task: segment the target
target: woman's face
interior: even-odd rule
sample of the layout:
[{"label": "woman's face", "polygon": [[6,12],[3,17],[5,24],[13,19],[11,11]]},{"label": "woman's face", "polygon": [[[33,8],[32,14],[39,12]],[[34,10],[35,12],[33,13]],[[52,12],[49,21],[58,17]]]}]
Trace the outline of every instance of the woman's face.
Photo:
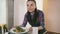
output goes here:
[{"label": "woman's face", "polygon": [[29,12],[33,12],[35,10],[36,6],[34,2],[32,1],[28,1],[27,4],[27,9]]}]

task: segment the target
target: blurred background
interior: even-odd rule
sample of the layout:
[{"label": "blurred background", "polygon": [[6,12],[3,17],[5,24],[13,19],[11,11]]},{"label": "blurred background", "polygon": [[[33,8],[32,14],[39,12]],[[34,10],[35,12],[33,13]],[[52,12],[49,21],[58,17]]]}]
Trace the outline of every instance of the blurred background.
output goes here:
[{"label": "blurred background", "polygon": [[[28,0],[0,0],[0,26],[2,26],[6,24],[8,29],[11,29],[13,27],[11,26],[20,25],[23,23],[24,15],[26,12],[26,1]],[[59,5],[60,1],[60,0],[36,0],[37,4],[37,7],[38,9],[43,11],[45,16],[45,27],[47,31],[51,32],[60,33],[60,3]],[[27,27],[29,27],[29,24],[27,24]]]}]

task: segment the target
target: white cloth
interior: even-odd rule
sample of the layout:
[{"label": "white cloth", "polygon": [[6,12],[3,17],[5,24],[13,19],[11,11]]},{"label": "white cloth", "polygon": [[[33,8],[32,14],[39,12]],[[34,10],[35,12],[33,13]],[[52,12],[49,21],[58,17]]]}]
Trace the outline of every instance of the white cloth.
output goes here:
[{"label": "white cloth", "polygon": [[38,34],[38,27],[32,27],[33,29],[32,34]]}]

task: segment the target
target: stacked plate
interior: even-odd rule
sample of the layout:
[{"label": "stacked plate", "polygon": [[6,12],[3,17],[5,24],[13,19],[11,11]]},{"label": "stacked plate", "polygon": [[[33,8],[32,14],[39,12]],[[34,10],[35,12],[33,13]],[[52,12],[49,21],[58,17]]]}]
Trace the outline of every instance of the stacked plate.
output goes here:
[{"label": "stacked plate", "polygon": [[22,32],[16,32],[12,31],[16,29],[14,28],[12,28],[9,33],[10,34],[27,34],[29,30],[27,28],[23,27],[20,28],[22,28],[26,31]]}]

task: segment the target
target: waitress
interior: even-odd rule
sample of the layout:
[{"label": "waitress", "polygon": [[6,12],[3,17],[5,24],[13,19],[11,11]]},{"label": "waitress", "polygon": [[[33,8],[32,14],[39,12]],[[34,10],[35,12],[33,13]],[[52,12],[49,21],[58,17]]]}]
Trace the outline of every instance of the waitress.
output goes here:
[{"label": "waitress", "polygon": [[29,29],[31,31],[32,31],[32,27],[38,27],[38,34],[43,34],[44,31],[45,33],[44,21],[44,16],[43,12],[37,9],[36,2],[35,0],[27,0],[27,11],[25,15],[24,20],[22,25],[25,27],[28,21],[31,26]]}]

